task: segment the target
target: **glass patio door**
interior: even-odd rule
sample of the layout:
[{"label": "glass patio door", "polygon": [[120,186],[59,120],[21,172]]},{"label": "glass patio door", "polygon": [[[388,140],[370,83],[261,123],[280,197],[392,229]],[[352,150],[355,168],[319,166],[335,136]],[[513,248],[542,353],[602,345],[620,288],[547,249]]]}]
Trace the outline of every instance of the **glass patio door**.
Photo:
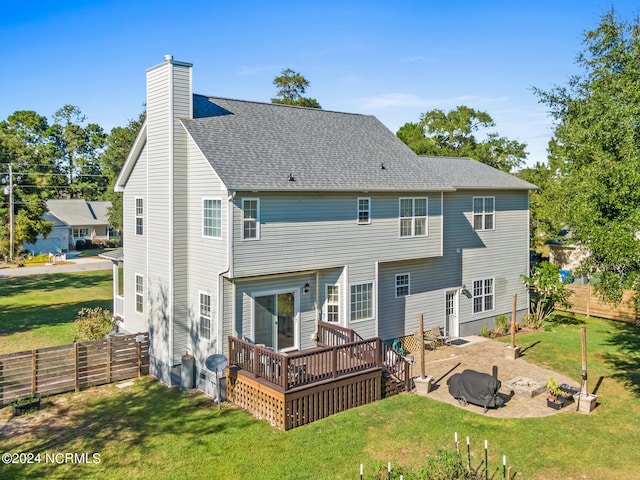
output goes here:
[{"label": "glass patio door", "polygon": [[276,351],[287,350],[295,347],[295,296],[293,292],[281,293],[255,297],[255,342],[266,346],[272,348]]}]

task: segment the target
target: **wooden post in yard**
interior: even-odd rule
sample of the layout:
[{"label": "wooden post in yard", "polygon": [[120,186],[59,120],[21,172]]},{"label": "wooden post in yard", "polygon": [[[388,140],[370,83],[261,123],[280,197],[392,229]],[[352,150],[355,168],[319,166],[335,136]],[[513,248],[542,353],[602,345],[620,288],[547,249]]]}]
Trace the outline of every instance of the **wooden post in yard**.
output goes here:
[{"label": "wooden post in yard", "polygon": [[582,397],[586,399],[588,395],[587,374],[586,376],[587,366],[587,360],[586,337],[586,327],[582,325],[581,329],[582,351],[582,371],[583,375],[582,388]]},{"label": "wooden post in yard", "polygon": [[419,352],[420,372],[421,378],[426,378],[425,366],[424,361],[425,363],[425,357],[424,334],[424,323],[423,314],[420,314],[419,319]]},{"label": "wooden post in yard", "polygon": [[514,294],[513,297],[512,319],[511,326],[511,348],[515,350],[515,339],[516,321],[517,299],[517,294]]}]

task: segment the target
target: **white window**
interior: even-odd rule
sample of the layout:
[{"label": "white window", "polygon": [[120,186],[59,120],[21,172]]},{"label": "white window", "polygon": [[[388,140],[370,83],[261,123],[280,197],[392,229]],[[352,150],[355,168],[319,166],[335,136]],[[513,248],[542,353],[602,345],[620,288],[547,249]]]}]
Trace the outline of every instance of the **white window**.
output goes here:
[{"label": "white window", "polygon": [[259,199],[243,199],[242,203],[243,221],[243,239],[259,239]]},{"label": "white window", "polygon": [[358,224],[371,224],[371,214],[370,207],[371,203],[370,198],[357,198],[358,205],[357,206],[358,210],[357,215],[358,213]]},{"label": "white window", "polygon": [[396,282],[395,290],[396,292],[395,294],[396,298],[404,297],[409,296],[410,292],[410,273],[404,274],[398,274],[395,276]]},{"label": "white window", "polygon": [[221,200],[217,199],[203,199],[203,237],[222,238],[221,206]]},{"label": "white window", "polygon": [[326,321],[333,323],[340,323],[340,304],[339,285],[326,285]]},{"label": "white window", "polygon": [[400,224],[400,237],[406,237],[427,236],[427,198],[400,198],[399,208]]},{"label": "white window", "polygon": [[351,285],[351,299],[350,303],[351,317],[350,315],[351,321],[363,320],[373,318],[373,283],[366,283],[360,284]]},{"label": "white window", "polygon": [[210,340],[211,336],[211,318],[212,320],[211,311],[211,297],[209,294],[201,293],[199,295],[199,334],[200,338],[206,340]]},{"label": "white window", "polygon": [[473,220],[474,230],[478,231],[487,230],[494,230],[495,201],[495,197],[473,197]]},{"label": "white window", "polygon": [[144,205],[143,198],[135,198],[135,235],[143,235],[144,229]]},{"label": "white window", "polygon": [[477,280],[473,282],[473,313],[478,313],[493,310],[494,306],[494,283],[493,279],[484,279],[482,280]]},{"label": "white window", "polygon": [[144,279],[142,275],[136,274],[135,277],[135,306],[136,312],[140,313],[144,313]]}]

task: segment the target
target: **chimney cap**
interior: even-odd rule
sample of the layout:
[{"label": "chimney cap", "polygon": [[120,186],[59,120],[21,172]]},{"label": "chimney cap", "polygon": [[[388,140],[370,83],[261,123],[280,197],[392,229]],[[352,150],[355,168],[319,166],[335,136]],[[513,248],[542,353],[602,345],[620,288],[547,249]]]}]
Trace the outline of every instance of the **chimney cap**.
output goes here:
[{"label": "chimney cap", "polygon": [[167,54],[165,55],[164,56],[164,60],[167,61],[172,61],[173,59],[173,55]]}]

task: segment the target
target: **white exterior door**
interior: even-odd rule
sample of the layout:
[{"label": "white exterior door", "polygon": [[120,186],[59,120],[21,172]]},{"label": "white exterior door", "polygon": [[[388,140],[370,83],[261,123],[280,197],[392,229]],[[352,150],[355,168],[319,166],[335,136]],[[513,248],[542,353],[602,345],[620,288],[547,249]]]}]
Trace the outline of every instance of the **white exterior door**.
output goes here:
[{"label": "white exterior door", "polygon": [[458,301],[458,290],[453,290],[451,291],[447,291],[445,295],[445,335],[452,337],[458,337],[459,335]]}]

